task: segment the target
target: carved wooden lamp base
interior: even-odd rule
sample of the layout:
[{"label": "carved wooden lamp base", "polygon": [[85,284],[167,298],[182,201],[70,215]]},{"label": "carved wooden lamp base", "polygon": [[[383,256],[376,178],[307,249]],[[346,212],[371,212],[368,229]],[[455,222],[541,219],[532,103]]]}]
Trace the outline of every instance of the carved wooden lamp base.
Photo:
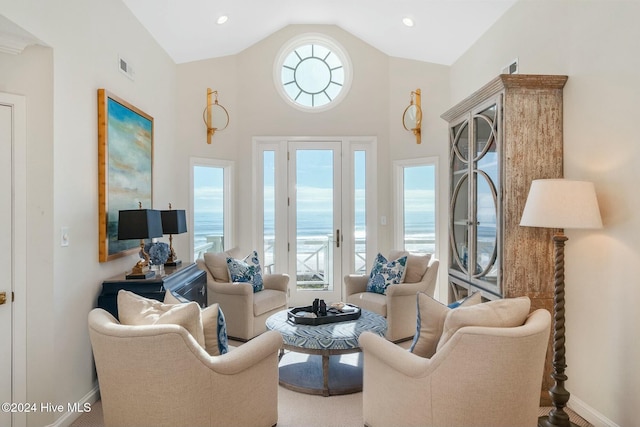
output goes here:
[{"label": "carved wooden lamp base", "polygon": [[554,370],[551,376],[555,381],[554,385],[550,388],[549,393],[554,407],[547,416],[538,418],[538,427],[578,427],[570,422],[568,414],[563,410],[570,397],[570,393],[565,389],[564,384],[568,377],[564,374],[566,366],[565,351],[565,316],[564,249],[565,243],[568,239],[561,229],[553,237],[555,256],[554,279],[555,290],[554,297],[554,307],[553,366]]}]

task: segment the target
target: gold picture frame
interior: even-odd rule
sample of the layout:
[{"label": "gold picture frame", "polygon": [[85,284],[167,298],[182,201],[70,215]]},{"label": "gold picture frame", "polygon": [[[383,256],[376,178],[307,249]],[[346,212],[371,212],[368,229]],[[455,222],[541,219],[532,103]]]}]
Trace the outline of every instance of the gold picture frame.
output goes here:
[{"label": "gold picture frame", "polygon": [[140,241],[117,240],[118,210],[137,209],[140,202],[144,208],[152,208],[153,149],[154,125],[153,117],[104,89],[98,89],[98,153],[99,175],[99,262],[105,262],[135,253],[140,249]]}]

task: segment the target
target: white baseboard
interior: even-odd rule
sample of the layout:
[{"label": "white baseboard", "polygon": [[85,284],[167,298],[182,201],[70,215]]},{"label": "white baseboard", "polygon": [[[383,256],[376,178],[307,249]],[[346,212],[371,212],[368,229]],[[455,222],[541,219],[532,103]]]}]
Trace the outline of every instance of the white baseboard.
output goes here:
[{"label": "white baseboard", "polygon": [[93,388],[84,396],[77,403],[77,407],[81,411],[71,411],[67,410],[64,414],[53,423],[45,427],[68,427],[84,412],[80,412],[88,407],[89,409],[92,404],[99,400],[99,387],[96,383]]},{"label": "white baseboard", "polygon": [[585,420],[587,421],[595,427],[620,427],[601,413],[594,409],[578,398],[572,395],[566,407],[568,407]]}]

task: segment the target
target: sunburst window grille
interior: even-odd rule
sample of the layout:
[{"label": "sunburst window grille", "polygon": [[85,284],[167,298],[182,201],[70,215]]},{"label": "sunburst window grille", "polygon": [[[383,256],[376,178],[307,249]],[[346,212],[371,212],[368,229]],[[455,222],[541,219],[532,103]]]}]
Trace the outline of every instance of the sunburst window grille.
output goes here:
[{"label": "sunburst window grille", "polygon": [[281,95],[296,108],[309,111],[323,111],[336,105],[345,95],[350,84],[350,64],[343,50],[334,42],[327,39],[323,40],[316,35],[303,37],[295,40],[284,47],[275,66],[275,81]]}]

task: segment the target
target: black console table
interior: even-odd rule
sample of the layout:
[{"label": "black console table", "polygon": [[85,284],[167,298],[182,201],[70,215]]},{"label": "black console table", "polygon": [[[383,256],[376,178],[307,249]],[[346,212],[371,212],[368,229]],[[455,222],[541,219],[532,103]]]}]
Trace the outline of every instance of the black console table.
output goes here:
[{"label": "black console table", "polygon": [[190,301],[195,301],[203,308],[207,306],[207,296],[206,273],[198,268],[195,262],[174,267],[165,267],[164,274],[156,273],[155,277],[147,279],[126,279],[124,274],[113,277],[103,281],[101,293],[98,297],[98,307],[106,310],[118,319],[117,302],[117,294],[120,289],[128,290],[144,297],[163,301],[166,291],[170,291],[177,299],[185,302]]}]

